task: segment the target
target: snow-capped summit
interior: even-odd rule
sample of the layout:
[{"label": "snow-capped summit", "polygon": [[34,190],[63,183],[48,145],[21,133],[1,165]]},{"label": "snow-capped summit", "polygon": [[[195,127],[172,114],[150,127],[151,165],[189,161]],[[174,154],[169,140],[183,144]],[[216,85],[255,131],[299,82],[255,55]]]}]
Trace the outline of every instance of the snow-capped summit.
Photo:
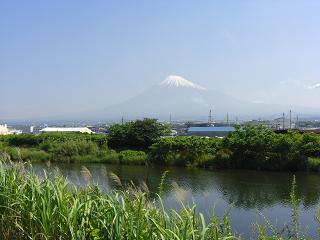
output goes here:
[{"label": "snow-capped summit", "polygon": [[201,90],[205,90],[207,89],[190,81],[180,76],[174,75],[169,75],[166,79],[162,81],[159,85],[163,86],[174,87],[184,87],[197,89]]}]

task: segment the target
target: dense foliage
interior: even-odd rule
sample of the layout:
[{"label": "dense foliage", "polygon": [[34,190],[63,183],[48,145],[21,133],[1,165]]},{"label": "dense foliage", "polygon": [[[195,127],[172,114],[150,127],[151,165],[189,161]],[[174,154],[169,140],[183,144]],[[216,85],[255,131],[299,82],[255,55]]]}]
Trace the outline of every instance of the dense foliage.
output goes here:
[{"label": "dense foliage", "polygon": [[117,124],[110,127],[110,135],[78,134],[66,134],[60,133],[33,135],[29,134],[0,136],[0,151],[7,154],[12,160],[23,161],[63,161],[67,162],[84,161],[142,165],[148,162],[152,164],[190,166],[212,168],[223,168],[269,170],[307,170],[320,171],[320,136],[315,134],[293,131],[278,133],[261,126],[252,126],[238,127],[224,139],[216,138],[179,136],[175,137],[166,136],[170,131],[167,125],[163,125],[152,119],[143,119],[121,125]]},{"label": "dense foliage", "polygon": [[251,169],[261,170],[319,170],[320,144],[320,136],[313,134],[302,134],[298,132],[291,131],[280,134],[261,126],[246,126],[241,128],[239,127],[227,137],[223,139],[199,137],[187,137],[165,138],[161,139],[150,147],[149,157],[150,161],[157,164],[178,165],[189,166],[187,165],[220,168]]},{"label": "dense foliage", "polygon": [[110,132],[109,137],[109,146],[112,148],[130,148],[147,149],[151,145],[157,141],[161,136],[170,135],[170,128],[166,125],[159,123],[154,119],[149,119],[147,118],[142,120],[137,120],[133,122],[128,122],[124,124],[118,124],[112,125],[109,129]]},{"label": "dense foliage", "polygon": [[80,162],[97,162],[129,164],[145,164],[146,160],[146,155],[144,152],[131,150],[132,151],[122,151],[118,152],[108,148],[108,136],[103,135],[81,134],[59,133],[47,133],[49,134],[31,135],[33,134],[9,135],[0,137],[0,151],[8,158],[15,161],[35,161]]},{"label": "dense foliage", "polygon": [[221,139],[198,137],[189,137],[181,136],[179,137],[171,137],[163,138],[158,141],[150,147],[149,156],[149,161],[156,164],[177,165],[191,165],[196,166],[201,165],[211,159],[216,152],[217,146]]},{"label": "dense foliage", "polygon": [[30,134],[8,135],[0,135],[0,142],[11,146],[22,147],[35,147],[43,143],[50,142],[63,142],[72,140],[79,141],[77,140],[86,141],[90,141],[95,143],[99,146],[104,147],[102,146],[107,146],[108,137],[104,135],[92,134],[69,133],[68,133],[43,133],[39,135]]}]

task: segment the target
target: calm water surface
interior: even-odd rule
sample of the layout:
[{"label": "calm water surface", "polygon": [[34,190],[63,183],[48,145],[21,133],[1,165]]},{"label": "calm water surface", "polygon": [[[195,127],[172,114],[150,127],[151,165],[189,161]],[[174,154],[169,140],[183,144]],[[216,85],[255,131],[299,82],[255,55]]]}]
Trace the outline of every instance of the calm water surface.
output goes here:
[{"label": "calm water surface", "polygon": [[[53,164],[49,167],[44,164],[36,163],[34,166],[34,170],[38,175],[42,175],[44,170],[51,171],[56,167],[60,168],[61,173],[77,186],[83,186],[88,184],[81,173],[82,166],[86,166],[90,171],[93,177],[93,181],[97,183],[103,191],[108,191],[114,187],[113,183],[107,176],[107,172],[112,172],[118,175],[123,183],[132,181],[137,185],[144,181],[148,186],[151,191],[157,191],[161,176],[165,170],[169,170],[166,180],[166,184],[167,188],[164,194],[164,203],[166,208],[179,209],[181,200],[190,205],[197,203],[197,210],[203,213],[208,220],[215,205],[215,212],[220,218],[229,211],[232,224],[236,231],[244,236],[252,235],[253,227],[254,222],[263,222],[263,218],[266,218],[281,229],[285,223],[290,223],[291,212],[289,195],[293,173],[273,172],[265,172],[234,170],[222,171],[211,171],[199,169],[171,168],[133,166],[94,164]],[[307,232],[309,236],[315,236],[319,237],[317,230],[318,225],[315,219],[315,214],[318,209],[320,201],[320,174],[316,173],[295,173],[298,186],[298,195],[301,200],[300,209],[300,217],[302,228]],[[181,190],[177,193],[176,188],[171,187],[173,182],[177,183]]]}]

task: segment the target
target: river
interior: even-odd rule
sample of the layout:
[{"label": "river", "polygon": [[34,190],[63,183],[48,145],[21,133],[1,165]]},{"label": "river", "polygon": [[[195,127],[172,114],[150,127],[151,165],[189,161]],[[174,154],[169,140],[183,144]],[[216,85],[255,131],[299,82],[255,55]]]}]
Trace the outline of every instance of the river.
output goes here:
[{"label": "river", "polygon": [[[123,184],[127,183],[131,181],[138,186],[144,181],[152,192],[156,192],[162,175],[165,170],[170,170],[165,178],[166,188],[163,195],[164,203],[166,208],[180,209],[182,200],[187,205],[197,204],[197,210],[203,213],[207,220],[211,215],[213,208],[218,216],[222,217],[225,213],[229,213],[232,225],[237,232],[245,237],[251,236],[253,232],[254,227],[253,223],[258,222],[263,223],[265,218],[275,225],[280,229],[286,224],[290,224],[291,215],[290,192],[293,173],[277,172],[268,172],[237,170],[212,171],[200,169],[170,168],[116,165],[110,165],[93,163],[77,164],[51,164],[50,167],[42,163],[33,163],[33,169],[37,175],[43,176],[44,170],[49,171],[58,168],[62,175],[68,178],[70,182],[79,187],[84,186],[88,184],[87,180],[81,173],[83,165],[92,173],[92,181],[98,184],[103,191],[108,191],[116,186],[108,176],[108,173],[112,172],[119,176]],[[299,172],[295,173],[298,187],[298,196],[301,202],[299,208],[299,216],[302,230],[306,232],[308,236],[318,236],[317,231],[318,225],[315,219],[315,215],[318,209],[320,201],[320,174],[314,173]]]}]

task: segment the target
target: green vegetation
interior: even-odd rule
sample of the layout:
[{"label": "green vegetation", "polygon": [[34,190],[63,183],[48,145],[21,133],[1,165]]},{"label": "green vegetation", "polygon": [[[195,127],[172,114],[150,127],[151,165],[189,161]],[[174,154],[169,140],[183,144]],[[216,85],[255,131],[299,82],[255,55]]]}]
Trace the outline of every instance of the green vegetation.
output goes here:
[{"label": "green vegetation", "polygon": [[154,143],[159,140],[161,136],[170,135],[170,128],[166,125],[161,124],[156,121],[158,120],[152,119],[145,119],[143,120],[137,120],[133,122],[129,122],[124,124],[115,124],[109,128],[110,133],[109,138],[109,143],[108,143],[111,148],[118,149],[129,149],[127,148],[136,149],[140,149],[144,150]]},{"label": "green vegetation", "polygon": [[[7,239],[234,239],[227,216],[221,223],[214,214],[209,222],[205,221],[203,215],[195,213],[195,207],[183,207],[182,212],[167,211],[153,200],[148,197],[149,193],[146,187],[127,186],[123,191],[115,191],[107,195],[102,193],[97,186],[91,185],[80,190],[70,189],[69,183],[57,173],[55,178],[47,178],[41,180],[31,173],[26,175],[23,165],[12,165],[6,168],[1,161],[0,168],[0,239]],[[90,183],[90,172],[84,168],[83,173]]]},{"label": "green vegetation", "polygon": [[159,164],[187,166],[200,166],[211,159],[216,152],[218,144],[222,141],[219,139],[212,138],[194,137],[176,137],[174,138],[163,138],[161,139],[150,147],[149,157],[149,161],[152,163]]},{"label": "green vegetation", "polygon": [[119,161],[121,164],[138,165],[144,165],[147,159],[147,155],[145,152],[141,151],[128,150],[124,150],[119,153]]},{"label": "green vegetation", "polygon": [[110,135],[70,134],[48,134],[34,135],[28,134],[5,136],[0,137],[0,151],[8,155],[12,160],[21,161],[41,161],[80,162],[84,161],[142,165],[146,163],[164,165],[173,165],[193,167],[243,169],[268,170],[287,170],[294,171],[301,170],[320,171],[320,136],[308,133],[303,134],[293,131],[286,133],[277,133],[261,126],[254,127],[252,126],[238,127],[224,139],[214,138],[179,136],[181,137],[166,137],[170,131],[167,125],[163,125],[152,119],[143,119],[121,125],[117,124],[110,127]]},{"label": "green vegetation", "polygon": [[145,152],[137,151],[133,150],[117,151],[108,148],[108,136],[100,135],[80,134],[58,133],[52,133],[48,134],[34,135],[28,134],[14,135],[0,136],[0,152],[6,155],[7,158],[16,161],[28,161],[32,162],[37,161],[68,162],[100,162],[118,164],[137,164],[141,165],[145,164],[147,158]]},{"label": "green vegetation", "polygon": [[239,127],[227,137],[223,139],[217,139],[198,137],[187,137],[165,138],[161,139],[150,147],[149,160],[156,164],[178,165],[185,166],[197,166],[219,168],[248,169],[263,170],[311,170],[318,171],[320,167],[320,136],[313,134],[302,134],[292,131],[287,133],[279,134],[261,126],[256,127],[250,126],[246,126],[242,128]]},{"label": "green vegetation", "polygon": [[[163,207],[160,195],[163,190],[163,184],[164,174],[159,187],[159,195],[153,199],[145,183],[140,186],[129,185],[123,186],[120,179],[114,173],[108,173],[116,184],[122,187],[107,194],[101,192],[97,186],[93,185],[90,171],[84,167],[82,171],[84,179],[88,182],[88,186],[80,189],[73,188],[71,184],[61,177],[57,169],[53,177],[47,176],[41,180],[33,174],[29,165],[26,169],[25,164],[5,163],[0,159],[0,239],[7,239],[147,239],[224,239],[241,239],[231,227],[230,219],[227,215],[220,219],[213,212],[210,220],[205,220],[203,214],[196,211],[196,206],[187,206],[182,203],[181,211],[167,210]],[[292,240],[313,239],[305,237],[300,228],[298,217],[298,203],[295,179],[292,184],[291,194],[292,216],[291,224],[282,229],[274,228],[268,221],[261,225],[257,225],[257,230],[253,234],[257,239],[266,240],[272,239],[277,240],[288,239]],[[178,184],[172,189],[179,192]]]}]

